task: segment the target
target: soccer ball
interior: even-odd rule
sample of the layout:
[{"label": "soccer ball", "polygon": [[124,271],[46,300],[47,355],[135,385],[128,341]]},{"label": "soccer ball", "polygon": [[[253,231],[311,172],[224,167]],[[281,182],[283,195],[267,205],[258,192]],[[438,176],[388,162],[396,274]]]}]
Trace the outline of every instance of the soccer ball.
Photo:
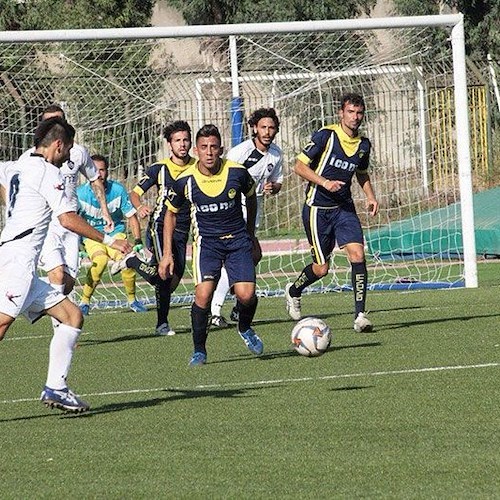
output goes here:
[{"label": "soccer ball", "polygon": [[297,322],[292,331],[291,338],[295,350],[300,354],[307,357],[316,357],[321,355],[329,348],[331,341],[331,332],[329,327],[325,322],[318,318],[310,317],[306,317]]}]

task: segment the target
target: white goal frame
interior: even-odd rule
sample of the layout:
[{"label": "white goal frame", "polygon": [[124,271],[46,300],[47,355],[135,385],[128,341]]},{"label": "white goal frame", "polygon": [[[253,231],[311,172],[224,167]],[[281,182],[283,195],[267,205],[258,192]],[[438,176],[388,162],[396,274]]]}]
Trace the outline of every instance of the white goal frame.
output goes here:
[{"label": "white goal frame", "polygon": [[150,39],[239,35],[246,34],[291,33],[323,31],[400,29],[414,27],[444,27],[451,28],[451,37],[453,64],[455,122],[457,141],[457,158],[459,178],[461,219],[463,242],[463,252],[465,286],[471,288],[478,287],[474,225],[473,200],[467,88],[464,35],[464,20],[462,14],[444,15],[336,20],[247,24],[150,27],[111,29],[42,30],[38,31],[8,31],[0,32],[0,42],[55,42],[97,40]]}]

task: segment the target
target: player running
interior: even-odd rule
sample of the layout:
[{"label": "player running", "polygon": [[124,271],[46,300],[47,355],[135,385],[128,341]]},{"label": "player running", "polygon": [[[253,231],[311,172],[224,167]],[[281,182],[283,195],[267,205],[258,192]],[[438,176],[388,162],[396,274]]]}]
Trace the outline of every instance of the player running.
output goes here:
[{"label": "player running", "polygon": [[[191,310],[191,317],[194,352],[189,362],[190,366],[200,366],[207,362],[206,344],[212,296],[223,265],[227,271],[230,285],[234,287],[239,313],[238,332],[251,352],[258,355],[263,352],[263,343],[250,326],[258,304],[255,292],[255,269],[253,257],[260,252],[260,246],[255,235],[256,202],[255,183],[245,167],[229,160],[222,159],[221,137],[217,126],[210,124],[202,127],[196,135],[195,152],[199,160],[179,176],[173,185],[173,191],[167,201],[168,210],[165,216],[164,240],[164,253],[159,265],[159,274],[164,279],[174,273],[173,241],[177,214],[187,199],[191,204],[191,216],[193,231],[193,275],[195,283],[195,298]],[[246,198],[247,222],[243,217],[241,202],[242,193]]]},{"label": "player running", "polygon": [[76,214],[73,202],[67,198],[62,177],[59,170],[68,159],[74,136],[74,128],[61,118],[55,117],[41,122],[35,131],[34,139],[35,149],[33,153],[7,165],[3,170],[3,183],[7,192],[6,221],[0,237],[0,341],[20,313],[33,321],[46,313],[57,321],[50,346],[47,380],[41,395],[41,401],[48,406],[71,412],[81,412],[89,409],[89,405],[68,388],[67,379],[75,346],[83,324],[83,317],[79,308],[59,291],[37,276],[38,261],[51,219],[56,216],[64,229],[109,245],[121,252],[130,252],[132,247],[126,240],[116,241],[93,228]]},{"label": "player running", "polygon": [[308,182],[302,216],[305,229],[311,248],[313,263],[305,267],[295,281],[285,287],[286,307],[292,319],[297,320],[301,319],[301,295],[303,290],[327,274],[329,267],[329,260],[336,243],[346,251],[352,270],[351,278],[354,295],[354,331],[359,332],[369,332],[374,327],[365,314],[367,283],[367,274],[362,227],[353,202],[351,192],[351,184],[354,174],[366,197],[366,205],[373,217],[377,214],[379,206],[374,193],[368,172],[371,145],[369,140],[359,134],[359,128],[364,118],[365,104],[361,95],[350,93],[342,97],[339,113],[340,123],[324,127],[312,135],[312,139],[298,156],[295,166],[295,173]]}]

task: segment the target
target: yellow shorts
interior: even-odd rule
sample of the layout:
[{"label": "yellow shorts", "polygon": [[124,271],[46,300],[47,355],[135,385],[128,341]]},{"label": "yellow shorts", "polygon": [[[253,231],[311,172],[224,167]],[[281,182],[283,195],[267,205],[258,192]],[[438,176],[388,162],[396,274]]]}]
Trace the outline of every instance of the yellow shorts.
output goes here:
[{"label": "yellow shorts", "polygon": [[[83,240],[83,244],[86,252],[92,260],[92,256],[98,252],[101,252],[105,254],[113,260],[118,260],[122,258],[123,254],[117,250],[116,250],[111,247],[99,242],[87,238]],[[127,238],[125,233],[117,233],[112,236],[116,239],[124,240]]]}]

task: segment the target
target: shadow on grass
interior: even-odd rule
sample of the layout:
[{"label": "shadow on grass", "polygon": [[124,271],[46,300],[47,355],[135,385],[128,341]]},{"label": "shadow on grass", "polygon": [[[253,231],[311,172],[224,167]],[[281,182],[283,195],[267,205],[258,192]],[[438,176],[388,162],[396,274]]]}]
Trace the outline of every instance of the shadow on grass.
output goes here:
[{"label": "shadow on grass", "polygon": [[[107,339],[94,339],[86,337],[84,338],[80,338],[78,342],[78,347],[86,347],[103,344],[126,342],[126,341],[147,340],[156,339],[165,336],[159,336],[152,334],[134,334],[130,335],[125,335]],[[192,330],[185,328],[176,329],[176,335],[190,334]]]},{"label": "shadow on grass", "polygon": [[63,419],[90,418],[97,415],[129,410],[149,408],[177,401],[205,398],[223,399],[245,397],[254,397],[251,393],[259,390],[276,388],[279,386],[268,385],[260,387],[254,387],[227,389],[179,389],[173,388],[160,391],[170,394],[164,397],[155,397],[147,400],[129,401],[121,403],[114,403],[93,407],[88,412],[77,414],[64,413],[59,410],[54,410],[50,413],[21,417],[17,417],[5,419],[0,419],[0,423],[34,420],[44,418],[59,418]]}]

